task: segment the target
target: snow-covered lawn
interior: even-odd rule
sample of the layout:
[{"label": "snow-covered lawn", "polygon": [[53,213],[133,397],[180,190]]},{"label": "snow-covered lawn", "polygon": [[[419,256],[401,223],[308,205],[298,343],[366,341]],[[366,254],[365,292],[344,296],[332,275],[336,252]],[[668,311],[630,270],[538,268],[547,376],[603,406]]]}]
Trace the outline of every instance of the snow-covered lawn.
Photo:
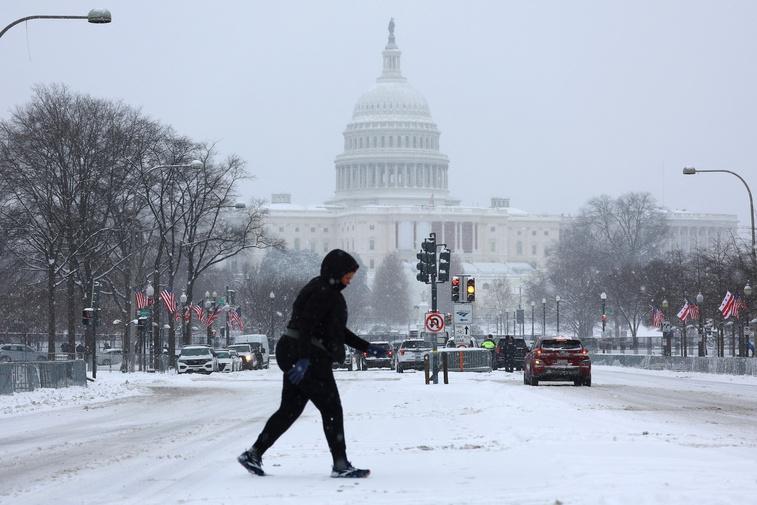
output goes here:
[{"label": "snow-covered lawn", "polygon": [[328,478],[330,460],[317,411],[312,406],[263,458],[269,478],[250,477],[234,460],[252,442],[279,402],[280,374],[275,367],[270,370],[207,376],[186,376],[98,371],[97,382],[87,387],[37,391],[0,397],[0,503],[27,504],[395,504],[625,504],[752,503],[757,493],[757,378],[595,367],[592,388],[567,385],[524,386],[521,373],[452,373],[450,385],[424,385],[422,373],[397,374],[390,371],[336,372],[344,404],[348,454],[355,465],[373,469],[370,479],[353,481]]}]

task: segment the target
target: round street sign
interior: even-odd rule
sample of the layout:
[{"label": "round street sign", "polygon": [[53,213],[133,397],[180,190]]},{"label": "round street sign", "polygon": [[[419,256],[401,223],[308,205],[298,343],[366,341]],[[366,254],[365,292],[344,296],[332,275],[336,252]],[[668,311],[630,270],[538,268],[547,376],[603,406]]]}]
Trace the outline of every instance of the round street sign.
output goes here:
[{"label": "round street sign", "polygon": [[445,325],[444,318],[443,314],[436,312],[428,312],[425,317],[425,328],[428,332],[433,333],[438,333],[444,330]]}]

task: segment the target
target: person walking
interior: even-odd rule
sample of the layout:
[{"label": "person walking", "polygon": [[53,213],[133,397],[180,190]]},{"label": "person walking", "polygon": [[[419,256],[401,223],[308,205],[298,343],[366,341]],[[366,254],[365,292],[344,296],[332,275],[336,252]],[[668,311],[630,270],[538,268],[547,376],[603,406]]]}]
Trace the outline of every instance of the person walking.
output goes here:
[{"label": "person walking", "polygon": [[355,259],[344,251],[336,249],[329,252],[322,261],[320,275],[310,280],[301,290],[293,303],[292,316],[275,349],[277,364],[283,373],[281,404],[277,411],[270,417],[253,445],[238,457],[239,463],[253,475],[265,476],[262,466],[262,456],[302,413],[308,401],[312,401],[321,414],[324,431],[333,461],[331,477],[363,478],[369,475],[371,470],[354,468],[347,458],[343,421],[343,411],[332,368],[332,362],[343,362],[345,358],[345,344],[357,350],[375,355],[380,353],[382,349],[358,337],[346,327],[348,316],[347,306],[341,291],[349,285],[359,266]]},{"label": "person walking", "polygon": [[495,370],[497,369],[496,354],[495,355],[496,349],[496,343],[493,339],[493,336],[490,334],[488,334],[485,340],[481,343],[480,347],[488,350],[491,352],[492,360],[492,369]]},{"label": "person walking", "polygon": [[503,347],[502,346],[503,351],[505,367],[506,372],[514,372],[514,363],[515,345],[513,336],[508,335],[505,337],[505,341]]}]

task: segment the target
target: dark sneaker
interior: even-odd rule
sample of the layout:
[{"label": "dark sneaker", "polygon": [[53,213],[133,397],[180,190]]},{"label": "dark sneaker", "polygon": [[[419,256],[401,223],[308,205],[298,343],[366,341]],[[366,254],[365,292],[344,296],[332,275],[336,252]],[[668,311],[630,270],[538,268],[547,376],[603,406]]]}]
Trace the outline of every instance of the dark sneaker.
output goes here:
[{"label": "dark sneaker", "polygon": [[343,467],[338,468],[336,467],[332,467],[331,478],[367,478],[370,474],[370,470],[366,469],[360,469],[354,468],[349,462]]},{"label": "dark sneaker", "polygon": [[237,459],[240,464],[249,472],[256,475],[261,476],[266,475],[262,468],[262,459],[253,448],[242,453]]}]

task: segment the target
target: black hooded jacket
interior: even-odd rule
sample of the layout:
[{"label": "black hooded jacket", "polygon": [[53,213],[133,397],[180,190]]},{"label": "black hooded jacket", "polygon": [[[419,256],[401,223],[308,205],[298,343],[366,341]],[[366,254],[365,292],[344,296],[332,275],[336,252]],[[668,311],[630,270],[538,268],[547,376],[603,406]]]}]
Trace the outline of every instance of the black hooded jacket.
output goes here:
[{"label": "black hooded jacket", "polygon": [[287,345],[286,351],[280,358],[277,352],[277,360],[285,361],[279,364],[282,369],[287,369],[299,358],[309,358],[313,364],[321,364],[331,366],[331,362],[344,362],[345,355],[344,344],[365,352],[370,343],[358,337],[346,327],[348,316],[347,306],[341,290],[345,288],[340,279],[347,273],[357,271],[359,266],[355,259],[345,251],[336,249],[329,252],[322,261],[320,275],[310,280],[299,293],[293,305],[292,316],[287,326],[297,334],[296,345]]}]

